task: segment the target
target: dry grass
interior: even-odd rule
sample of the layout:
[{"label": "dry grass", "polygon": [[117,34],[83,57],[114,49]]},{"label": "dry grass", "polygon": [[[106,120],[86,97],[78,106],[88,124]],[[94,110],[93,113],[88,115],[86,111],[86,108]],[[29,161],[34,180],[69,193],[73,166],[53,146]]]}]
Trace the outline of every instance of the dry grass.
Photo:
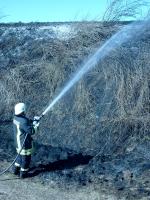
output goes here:
[{"label": "dry grass", "polygon": [[103,21],[107,21],[105,22],[112,21],[116,22],[118,21],[126,19],[126,18],[131,20],[145,17],[142,12],[142,8],[145,7],[145,8],[149,6],[149,1],[147,0],[109,0],[107,8],[103,16]]},{"label": "dry grass", "polygon": [[[149,127],[150,105],[150,83],[149,43],[145,40],[123,46],[113,52],[92,70],[64,97],[60,101],[44,119],[41,124],[41,129],[37,139],[41,142],[59,146],[67,146],[73,149],[81,150],[86,149],[96,151],[100,149],[105,149],[104,146],[109,150],[113,149],[129,137],[134,134],[137,139],[142,138],[147,138]],[[101,29],[100,32],[94,34],[94,30],[91,37],[90,32],[84,31],[66,43],[60,41],[45,47],[39,47],[44,49],[41,57],[33,62],[25,62],[17,65],[13,68],[9,68],[3,75],[1,79],[0,91],[1,97],[1,104],[0,111],[2,118],[12,118],[14,104],[19,101],[23,101],[27,103],[29,110],[30,117],[41,113],[49,101],[57,95],[72,73],[75,72],[79,65],[89,52],[91,53],[107,33],[102,34]],[[51,61],[47,56],[51,54]],[[34,56],[36,54],[34,48]]]}]

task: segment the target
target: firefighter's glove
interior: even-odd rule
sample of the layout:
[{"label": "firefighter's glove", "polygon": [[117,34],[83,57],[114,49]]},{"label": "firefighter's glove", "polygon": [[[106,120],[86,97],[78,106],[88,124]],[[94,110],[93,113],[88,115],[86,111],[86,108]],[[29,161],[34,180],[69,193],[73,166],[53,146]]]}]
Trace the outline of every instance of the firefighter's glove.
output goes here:
[{"label": "firefighter's glove", "polygon": [[34,116],[34,120],[32,121],[36,121],[39,122],[40,121],[40,117],[38,116]]},{"label": "firefighter's glove", "polygon": [[33,126],[34,128],[38,128],[39,126],[39,122],[37,121],[33,121]]},{"label": "firefighter's glove", "polygon": [[40,117],[39,116],[35,116],[33,120],[33,124],[34,128],[38,128],[39,127],[39,123]]}]

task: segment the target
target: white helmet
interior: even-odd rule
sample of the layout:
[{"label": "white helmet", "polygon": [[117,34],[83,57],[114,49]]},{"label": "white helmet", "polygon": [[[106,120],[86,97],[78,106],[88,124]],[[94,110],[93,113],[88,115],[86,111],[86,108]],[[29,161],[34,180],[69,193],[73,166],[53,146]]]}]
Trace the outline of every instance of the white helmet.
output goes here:
[{"label": "white helmet", "polygon": [[15,115],[18,115],[26,111],[26,107],[24,103],[19,103],[15,105]]}]

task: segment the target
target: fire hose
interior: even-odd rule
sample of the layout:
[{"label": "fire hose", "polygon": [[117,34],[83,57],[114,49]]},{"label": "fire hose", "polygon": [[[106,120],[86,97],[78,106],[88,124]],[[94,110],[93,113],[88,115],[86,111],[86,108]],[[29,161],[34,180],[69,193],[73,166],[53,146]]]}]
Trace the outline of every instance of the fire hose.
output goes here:
[{"label": "fire hose", "polygon": [[0,171],[0,175],[3,175],[5,173],[13,166],[21,152],[23,148],[25,142],[28,135],[27,133],[25,137],[21,148],[17,155],[13,161],[6,169],[1,172]]}]

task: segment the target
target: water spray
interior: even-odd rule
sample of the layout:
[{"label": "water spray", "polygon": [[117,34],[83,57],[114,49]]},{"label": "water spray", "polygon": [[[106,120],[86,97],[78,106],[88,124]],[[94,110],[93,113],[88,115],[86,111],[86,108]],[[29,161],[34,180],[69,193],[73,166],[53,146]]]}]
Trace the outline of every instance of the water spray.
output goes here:
[{"label": "water spray", "polygon": [[148,19],[143,21],[134,22],[124,27],[118,32],[114,35],[107,41],[90,57],[89,58],[79,69],[69,81],[59,94],[54,99],[43,112],[40,116],[39,119],[39,120],[46,115],[55,104],[72,88],[82,77],[82,76],[95,66],[96,66],[97,63],[103,59],[113,50],[119,47],[124,43],[132,39],[134,38],[132,37],[137,37],[137,38],[142,35],[145,31],[150,22],[150,20]]},{"label": "water spray", "polygon": [[[139,22],[135,22],[126,26],[114,35],[107,41],[97,50],[93,56],[91,56],[85,64],[79,68],[79,69],[70,80],[62,90],[59,95],[54,98],[54,99],[43,112],[37,119],[36,117],[36,121],[40,121],[50,110],[69,90],[73,87],[73,85],[77,83],[82,77],[82,76],[95,66],[98,62],[99,61],[103,59],[113,50],[120,46],[125,42],[129,41],[130,40],[134,37],[138,37],[142,35],[145,31],[150,22],[149,18],[148,20],[143,21]],[[15,162],[19,155],[20,154],[18,154],[14,160],[8,168],[0,173],[0,175],[1,175],[8,171],[10,168]],[[23,144],[25,142],[26,138],[26,136],[24,140]],[[20,153],[22,149],[18,152]]]}]

